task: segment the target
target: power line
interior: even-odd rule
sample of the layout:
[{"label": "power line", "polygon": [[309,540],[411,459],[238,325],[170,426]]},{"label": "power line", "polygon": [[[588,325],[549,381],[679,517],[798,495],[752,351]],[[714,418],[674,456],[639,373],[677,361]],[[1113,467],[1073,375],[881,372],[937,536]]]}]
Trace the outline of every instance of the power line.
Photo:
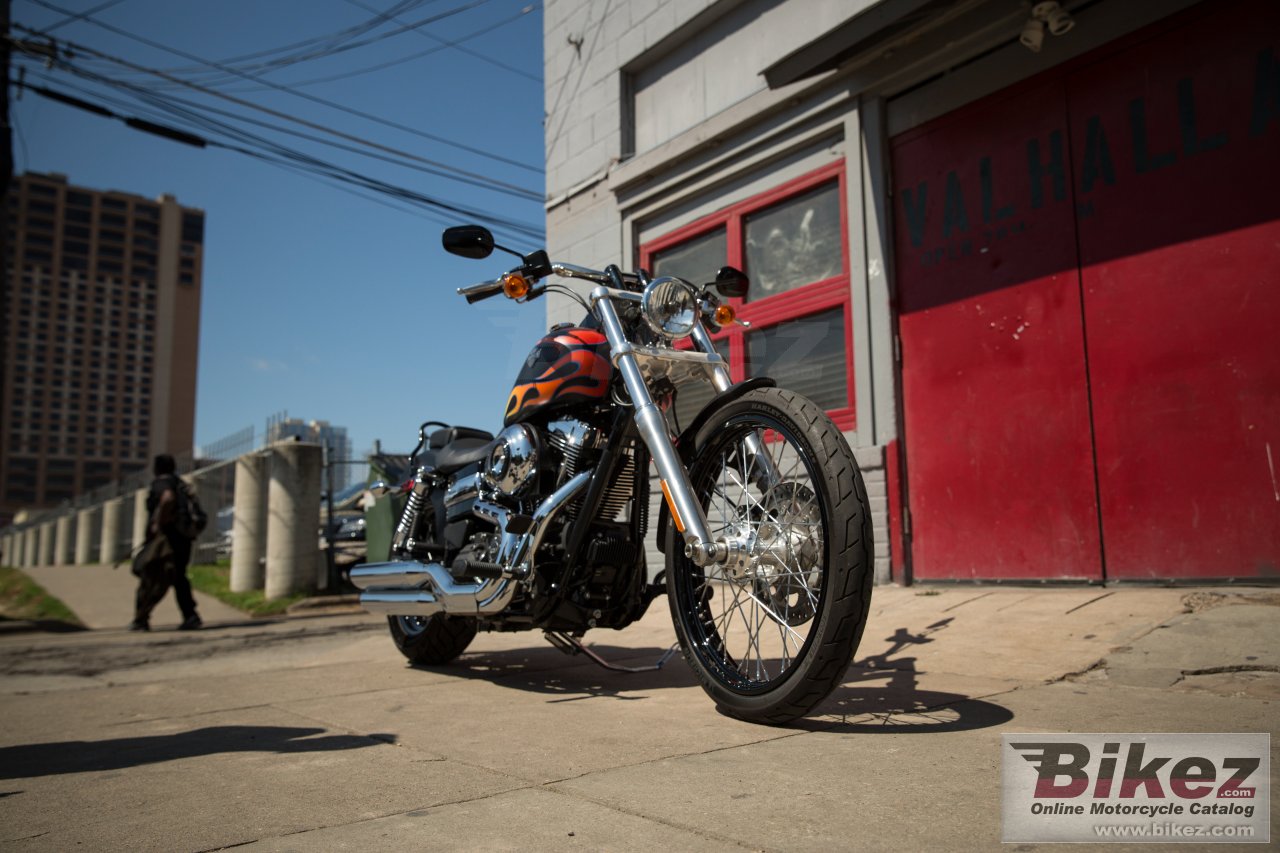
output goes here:
[{"label": "power line", "polygon": [[[316,50],[277,58],[270,61],[236,68],[229,67],[227,72],[219,71],[215,74],[208,69],[204,70],[206,77],[200,81],[203,85],[214,86],[229,82],[252,71],[265,73],[309,61],[326,58],[337,54],[367,46],[407,32],[423,32],[420,28],[485,4],[492,0],[473,0],[468,4],[407,24],[394,20],[400,25],[399,29],[380,34],[361,41],[344,43],[340,40],[332,40],[325,46]],[[365,31],[373,29],[389,19],[384,14],[396,14],[397,6],[388,12],[371,20]],[[415,3],[408,8],[417,8]],[[273,88],[270,83],[264,88]]]},{"label": "power line", "polygon": [[[357,37],[376,28],[384,21],[381,15],[375,14],[372,18],[334,32],[312,37],[284,45],[217,60],[224,64],[238,63],[312,46],[319,43],[340,44],[342,39]],[[401,0],[384,14],[403,14],[425,5],[436,2],[438,0]],[[208,72],[207,66],[199,65],[194,66],[176,67],[162,69],[169,73],[179,74],[189,72]]]},{"label": "power line", "polygon": [[[273,89],[343,112],[477,155],[536,173],[541,174],[544,169],[503,157],[371,114],[280,85],[255,75],[243,72],[135,34],[85,15],[84,20],[108,31],[148,46],[267,86]],[[144,67],[77,44],[78,49],[136,70],[153,74],[214,96],[236,101],[243,106],[270,112],[267,108],[237,99],[215,90],[205,88],[157,70]],[[61,14],[71,14],[66,10],[45,0],[28,0],[33,3]],[[339,132],[308,122],[312,128],[335,134]],[[24,31],[40,35],[38,30],[22,27]],[[304,122],[299,119],[288,117],[291,121]],[[477,4],[487,0],[474,0]],[[358,142],[355,137],[347,137]],[[285,117],[283,113],[276,117]]]},{"label": "power line", "polygon": [[[437,46],[415,53],[362,68],[327,76],[291,81],[290,85],[296,87],[337,81],[381,70],[431,55],[450,47],[456,48],[466,53],[482,58],[503,69],[538,81],[542,78],[534,76],[508,65],[487,58],[480,54],[460,47],[461,43],[489,33],[520,19],[537,7],[527,5],[514,15],[467,34],[455,40],[449,41],[417,31],[421,34],[438,42]],[[244,92],[260,90],[264,87],[247,87],[230,91]]]},{"label": "power line", "polygon": [[86,11],[78,13],[71,13],[68,16],[44,29],[45,34],[50,33],[54,30],[84,18],[89,15],[96,14],[107,10],[121,4],[125,0],[106,0],[106,1]]},{"label": "power line", "polygon": [[[102,58],[133,70],[144,71],[178,83],[195,91],[282,119],[320,132],[404,158],[448,171],[532,198],[542,199],[529,189],[452,166],[334,129],[215,90],[185,81],[155,69],[149,69],[126,60],[105,54],[88,47],[64,40],[64,44],[70,45],[77,51]],[[16,23],[15,27],[26,32],[37,33],[33,29]]]},{"label": "power line", "polygon": [[448,170],[420,165],[376,152],[262,121],[204,104],[200,104],[167,95],[162,96],[137,85],[113,79],[89,70],[80,68],[62,59],[58,66],[95,83],[126,91],[136,97],[148,100],[171,113],[180,112],[183,117],[194,115],[193,110],[200,110],[323,145],[418,171],[423,173],[530,201],[541,202],[541,195],[532,192],[515,190],[492,186],[492,182],[472,179]]},{"label": "power line", "polygon": [[498,230],[517,235],[522,239],[542,240],[542,230],[531,225],[440,200],[416,191],[406,189],[286,147],[266,139],[195,114],[185,117],[197,124],[215,129],[243,142],[260,146],[260,150],[210,139],[135,117],[126,117],[96,104],[42,87],[28,86],[35,93],[101,116],[120,120],[131,127],[191,145],[220,148],[242,154],[296,171],[302,168],[315,175],[439,211],[443,211],[489,224]]},{"label": "power line", "polygon": [[[426,31],[416,30],[416,35],[433,40],[445,47],[451,47],[465,54],[499,68],[526,78],[535,82],[542,83],[542,77],[499,61],[478,51],[460,46],[460,42],[465,41],[503,25],[508,22],[535,10],[538,7],[536,3],[524,7],[520,10],[519,15],[485,30],[464,37],[455,41],[448,41]],[[385,19],[399,23],[393,16],[395,12],[390,10],[385,13],[378,13],[371,7],[356,0],[345,0],[348,4],[379,15]],[[428,51],[421,54],[414,54],[413,59],[428,54]]]}]

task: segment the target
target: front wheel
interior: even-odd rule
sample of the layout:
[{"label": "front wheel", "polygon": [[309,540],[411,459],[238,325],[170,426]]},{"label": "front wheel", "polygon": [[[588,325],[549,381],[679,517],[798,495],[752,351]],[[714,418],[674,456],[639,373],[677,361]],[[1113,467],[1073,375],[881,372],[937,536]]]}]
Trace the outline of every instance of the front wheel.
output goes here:
[{"label": "front wheel", "polygon": [[727,563],[699,567],[683,555],[683,544],[671,527],[667,544],[667,587],[676,632],[685,658],[710,696],[730,715],[753,722],[786,723],[809,712],[839,685],[864,631],[870,599],[873,542],[866,490],[849,446],[831,420],[811,401],[785,389],[767,388],[750,391],[715,413],[696,436],[696,455],[689,473],[692,487],[707,516],[709,535],[729,542],[733,555]]},{"label": "front wheel", "polygon": [[437,613],[427,617],[415,616],[389,616],[388,621],[391,635],[399,651],[414,665],[431,666],[446,664],[459,656],[476,636],[478,626],[474,619]]}]

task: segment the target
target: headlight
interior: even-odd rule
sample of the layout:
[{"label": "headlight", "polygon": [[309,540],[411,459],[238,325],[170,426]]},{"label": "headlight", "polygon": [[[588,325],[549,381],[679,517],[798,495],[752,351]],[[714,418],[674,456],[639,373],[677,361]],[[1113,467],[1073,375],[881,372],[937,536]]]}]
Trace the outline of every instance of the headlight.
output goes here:
[{"label": "headlight", "polygon": [[675,277],[660,277],[651,281],[642,294],[642,312],[647,323],[655,332],[669,339],[678,339],[689,335],[693,329],[698,315],[697,295],[693,286]]}]

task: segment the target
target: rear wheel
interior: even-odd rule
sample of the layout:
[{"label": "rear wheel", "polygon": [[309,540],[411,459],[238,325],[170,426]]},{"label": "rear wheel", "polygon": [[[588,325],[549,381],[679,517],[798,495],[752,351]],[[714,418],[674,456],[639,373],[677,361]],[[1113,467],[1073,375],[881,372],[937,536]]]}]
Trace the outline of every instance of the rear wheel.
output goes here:
[{"label": "rear wheel", "polygon": [[439,613],[429,616],[389,616],[388,621],[391,635],[398,649],[413,665],[443,665],[455,659],[466,649],[477,633],[477,622],[473,619]]},{"label": "rear wheel", "polygon": [[783,389],[769,388],[749,392],[714,414],[699,433],[689,479],[706,514],[711,538],[728,540],[736,552],[726,564],[699,567],[683,556],[682,543],[672,527],[667,545],[667,580],[670,606],[683,654],[706,690],[727,714],[755,722],[782,724],[808,713],[839,684],[862,636],[870,599],[872,539],[866,490],[849,446],[831,420],[808,399]]}]

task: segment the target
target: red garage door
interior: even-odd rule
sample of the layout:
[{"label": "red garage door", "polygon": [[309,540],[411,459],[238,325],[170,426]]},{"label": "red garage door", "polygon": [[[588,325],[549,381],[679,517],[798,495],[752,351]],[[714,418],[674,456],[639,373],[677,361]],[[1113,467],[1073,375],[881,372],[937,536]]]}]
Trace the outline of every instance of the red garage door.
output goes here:
[{"label": "red garage door", "polygon": [[1280,3],[1244,2],[1202,7],[894,139],[896,229],[908,495],[912,519],[912,559],[915,578],[1201,578],[1273,576],[1280,561],[1280,334]]}]

